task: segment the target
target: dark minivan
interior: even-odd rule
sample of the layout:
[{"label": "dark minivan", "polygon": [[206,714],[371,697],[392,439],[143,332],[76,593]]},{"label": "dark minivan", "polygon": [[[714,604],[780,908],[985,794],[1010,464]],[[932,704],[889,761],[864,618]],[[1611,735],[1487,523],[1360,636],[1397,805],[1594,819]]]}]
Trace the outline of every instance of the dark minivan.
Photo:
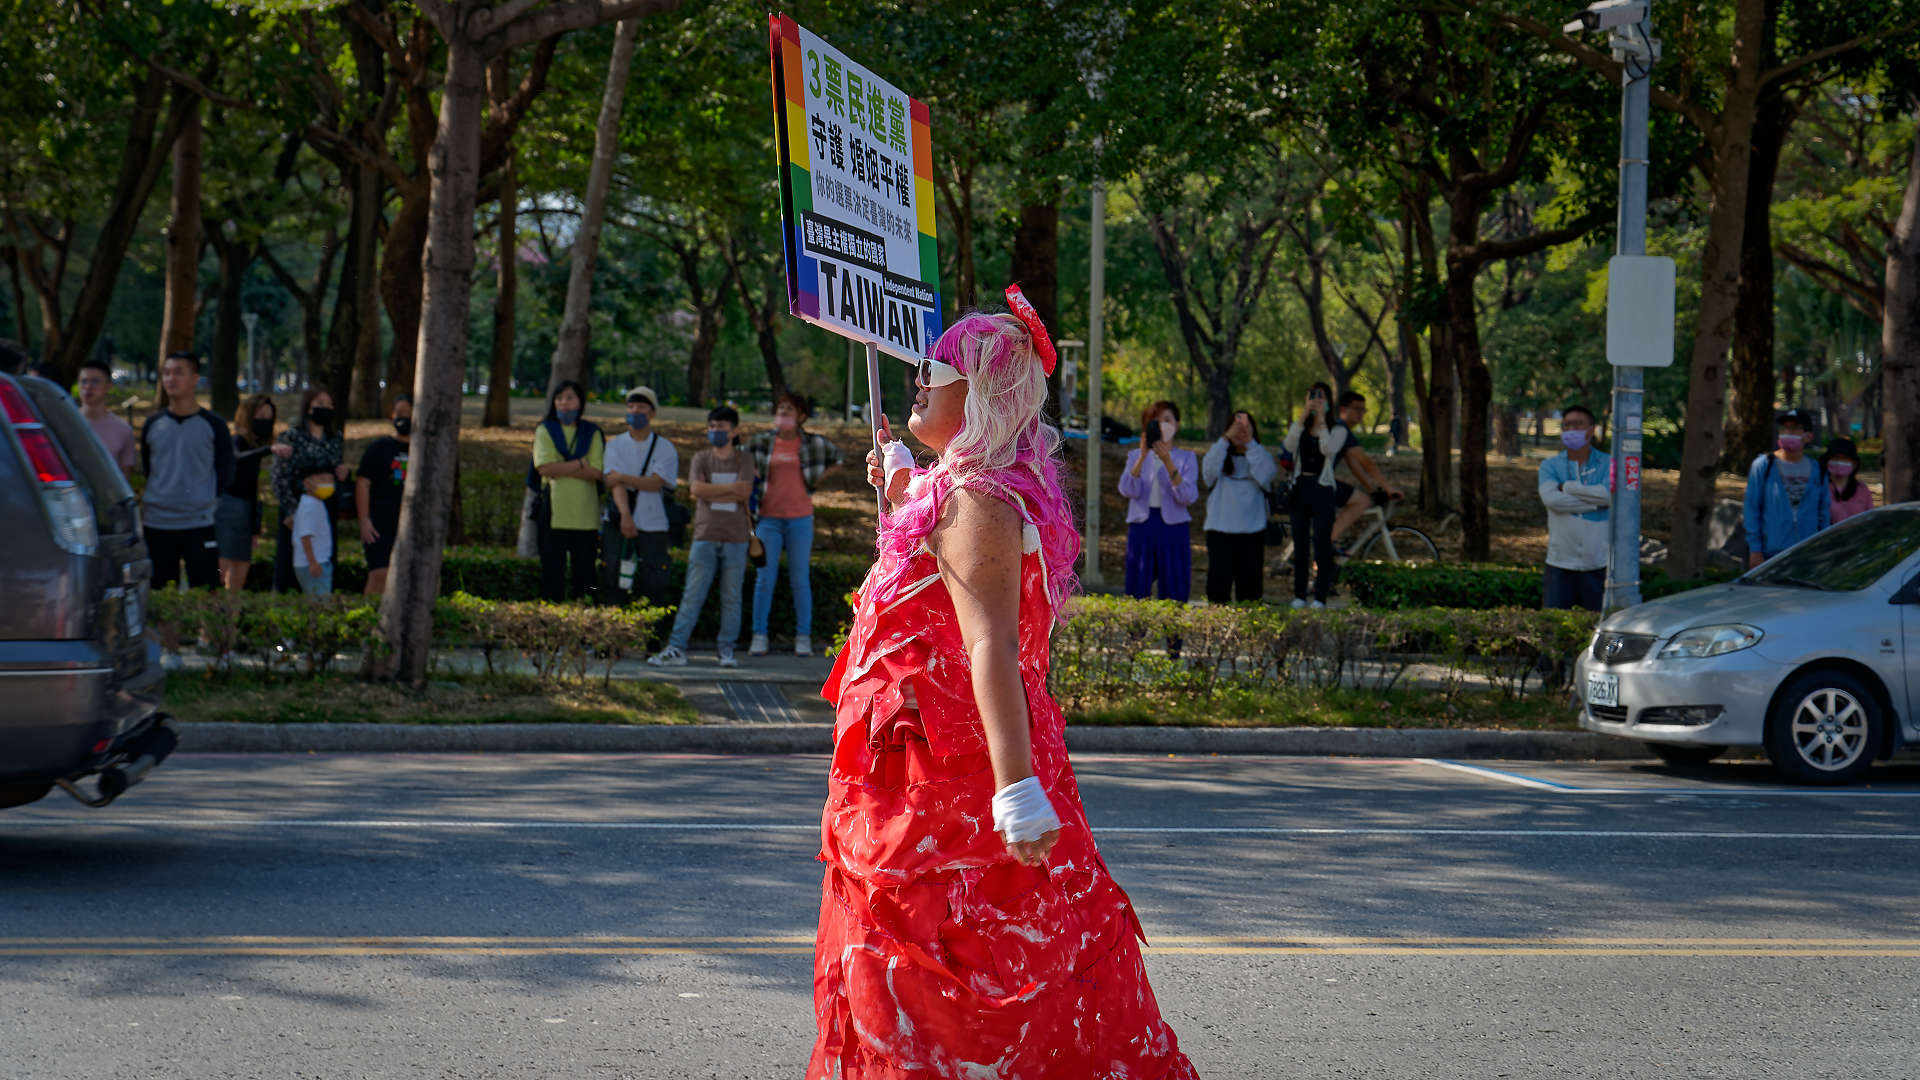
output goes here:
[{"label": "dark minivan", "polygon": [[0,373],[0,571],[0,808],[35,802],[57,785],[87,805],[103,807],[139,780],[177,746],[177,736],[161,706],[163,674],[158,645],[145,625],[151,564],[142,538],[137,500],[120,471],[65,391],[40,377]]}]

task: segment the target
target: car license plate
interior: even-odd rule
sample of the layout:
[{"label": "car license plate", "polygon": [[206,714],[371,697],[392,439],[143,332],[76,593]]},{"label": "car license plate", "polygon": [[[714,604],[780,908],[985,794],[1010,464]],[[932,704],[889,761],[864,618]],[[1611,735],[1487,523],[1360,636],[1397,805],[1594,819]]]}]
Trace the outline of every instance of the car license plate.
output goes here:
[{"label": "car license plate", "polygon": [[1617,707],[1619,703],[1618,694],[1619,678],[1616,674],[1588,673],[1586,699],[1589,704],[1612,707]]}]

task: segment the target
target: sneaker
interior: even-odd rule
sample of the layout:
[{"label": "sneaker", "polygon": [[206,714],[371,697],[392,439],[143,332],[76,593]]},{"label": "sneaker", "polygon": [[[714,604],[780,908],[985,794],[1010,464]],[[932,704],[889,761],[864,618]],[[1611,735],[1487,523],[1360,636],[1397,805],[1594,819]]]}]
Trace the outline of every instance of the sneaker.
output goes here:
[{"label": "sneaker", "polygon": [[1301,598],[1296,598],[1291,602],[1290,607],[1295,610],[1301,610],[1307,608],[1308,604],[1306,600]]},{"label": "sneaker", "polygon": [[650,666],[659,667],[677,667],[686,666],[688,662],[686,655],[682,650],[676,647],[669,646],[658,653],[648,658],[647,662]]},{"label": "sneaker", "polygon": [[733,649],[729,646],[718,649],[718,665],[723,668],[738,668],[738,662]]},{"label": "sneaker", "polygon": [[1326,604],[1321,601],[1315,600],[1308,605],[1311,610],[1322,610],[1326,608]]},{"label": "sneaker", "polygon": [[754,657],[763,656],[767,654],[769,650],[768,635],[756,633],[752,635],[748,655]]},{"label": "sneaker", "polygon": [[795,640],[794,655],[798,657],[808,657],[812,655],[810,635],[798,635]]}]

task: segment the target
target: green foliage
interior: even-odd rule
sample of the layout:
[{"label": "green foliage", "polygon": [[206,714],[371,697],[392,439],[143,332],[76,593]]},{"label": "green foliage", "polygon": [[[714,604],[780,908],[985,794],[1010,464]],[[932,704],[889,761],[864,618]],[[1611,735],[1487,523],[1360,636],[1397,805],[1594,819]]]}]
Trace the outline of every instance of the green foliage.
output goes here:
[{"label": "green foliage", "polygon": [[1571,658],[1589,643],[1597,617],[1589,613],[1508,608],[1484,611],[1331,609],[1306,611],[1256,605],[1190,607],[1169,602],[1083,596],[1075,601],[1072,619],[1054,635],[1052,691],[1074,713],[1117,703],[1148,703],[1253,691],[1341,689],[1384,693],[1423,684],[1446,700],[1481,687],[1512,699],[1529,691],[1564,688]]},{"label": "green foliage", "polygon": [[[1379,609],[1441,608],[1460,609],[1539,608],[1544,594],[1544,572],[1543,568],[1498,565],[1406,564],[1375,562],[1351,562],[1341,569],[1341,581],[1361,606]],[[1675,581],[1661,567],[1641,566],[1641,596],[1648,601],[1735,577],[1732,571],[1713,570],[1700,580]]]},{"label": "green foliage", "polygon": [[[217,660],[208,677],[229,675],[240,660],[253,659],[268,678],[325,675],[343,655],[377,662],[388,651],[379,630],[378,607],[362,596],[315,597],[201,590],[184,592],[165,590],[153,594],[153,625],[183,642],[196,642]],[[434,612],[435,637],[441,646],[481,648],[491,674],[496,657],[515,656],[528,662],[538,683],[585,679],[590,669],[598,670],[603,685],[609,682],[615,663],[642,650],[669,610],[640,604],[624,607],[558,605],[535,601],[490,601],[459,593],[439,601]]]},{"label": "green foliage", "polygon": [[[506,602],[537,601],[542,596],[539,561],[496,549],[450,548],[444,552],[440,584],[442,598],[461,594]],[[815,635],[825,640],[842,633],[851,621],[850,595],[863,580],[872,560],[864,556],[815,553],[811,561]],[[364,558],[354,552],[336,554],[334,581],[336,596],[363,592],[367,574]],[[769,619],[776,635],[793,626],[794,614],[791,592],[783,570],[778,577]],[[248,575],[248,595],[269,590],[272,582],[272,546],[264,544],[258,547]],[[717,637],[720,619],[718,594],[711,591],[693,633],[696,640],[710,640]],[[668,602],[676,603],[685,583],[686,552],[676,550],[670,558]],[[750,602],[755,570],[743,581],[743,604]]]}]

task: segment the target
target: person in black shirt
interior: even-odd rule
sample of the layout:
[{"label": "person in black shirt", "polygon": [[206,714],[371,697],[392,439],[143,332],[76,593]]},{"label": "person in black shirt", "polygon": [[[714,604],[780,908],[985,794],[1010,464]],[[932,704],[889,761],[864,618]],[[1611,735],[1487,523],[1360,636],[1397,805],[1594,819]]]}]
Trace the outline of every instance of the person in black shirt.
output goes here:
[{"label": "person in black shirt", "polygon": [[368,447],[360,462],[356,483],[356,505],[368,572],[365,594],[378,597],[383,592],[399,522],[404,484],[408,468],[413,407],[410,396],[403,394],[395,398],[391,413],[394,435],[381,437]]},{"label": "person in black shirt", "polygon": [[229,591],[243,591],[251,564],[255,540],[261,529],[262,517],[259,489],[260,467],[269,453],[286,458],[292,449],[273,440],[277,411],[271,397],[259,393],[244,400],[236,411],[232,424],[235,466],[232,481],[222,493],[216,508],[215,528],[222,582]]}]

